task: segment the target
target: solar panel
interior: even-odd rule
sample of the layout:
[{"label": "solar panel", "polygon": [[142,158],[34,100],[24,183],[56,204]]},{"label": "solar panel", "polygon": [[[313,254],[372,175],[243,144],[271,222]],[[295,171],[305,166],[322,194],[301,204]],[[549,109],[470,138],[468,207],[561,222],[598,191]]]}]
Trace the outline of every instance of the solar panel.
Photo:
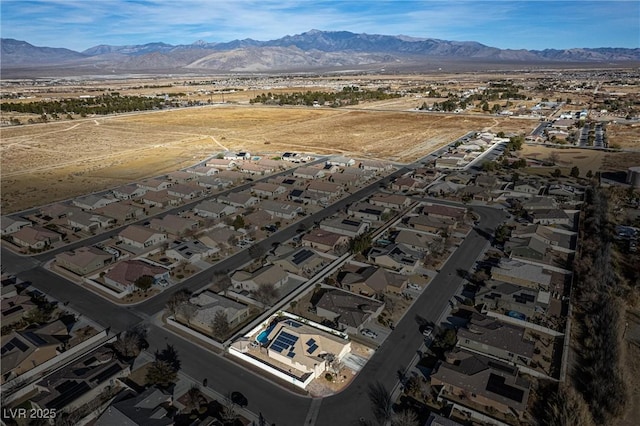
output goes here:
[{"label": "solar panel", "polygon": [[293,358],[295,356],[295,352],[289,351],[291,352],[288,352],[287,356],[290,358]]},{"label": "solar panel", "polygon": [[309,354],[313,354],[319,347],[318,345],[314,344],[307,349],[307,351]]},{"label": "solar panel", "polygon": [[306,249],[303,249],[294,255],[292,260],[294,264],[298,265],[306,260],[310,258],[315,254],[311,251]]},{"label": "solar panel", "polygon": [[514,387],[505,383],[505,378],[492,373],[491,373],[487,382],[486,390],[497,394],[517,402],[522,402],[524,395],[524,390]]},{"label": "solar panel", "polygon": [[278,343],[280,342],[275,342],[270,346],[270,350],[271,349],[275,351],[280,353],[281,352],[286,348]]},{"label": "solar panel", "polygon": [[308,346],[312,346],[311,345],[315,344],[315,340],[312,338],[310,339],[306,342],[307,347]]},{"label": "solar panel", "polygon": [[297,342],[298,338],[298,337],[286,332],[287,331],[282,331],[280,334],[280,336],[290,339],[295,339]]},{"label": "solar panel", "polygon": [[29,349],[29,347],[17,338],[13,338],[11,341],[12,344],[16,347],[22,352],[24,352]]},{"label": "solar panel", "polygon": [[343,224],[351,226],[356,226],[356,227],[360,226],[360,222],[347,219],[346,219],[342,221]]}]

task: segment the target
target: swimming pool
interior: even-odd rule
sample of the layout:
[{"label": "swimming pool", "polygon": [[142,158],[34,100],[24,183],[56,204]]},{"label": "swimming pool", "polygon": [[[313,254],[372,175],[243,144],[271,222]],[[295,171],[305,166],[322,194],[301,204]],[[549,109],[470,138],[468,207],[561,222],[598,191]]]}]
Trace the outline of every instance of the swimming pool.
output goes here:
[{"label": "swimming pool", "polygon": [[277,324],[275,321],[273,324],[272,324],[266,329],[257,335],[256,340],[257,342],[265,346],[268,342],[268,336],[269,334]]}]

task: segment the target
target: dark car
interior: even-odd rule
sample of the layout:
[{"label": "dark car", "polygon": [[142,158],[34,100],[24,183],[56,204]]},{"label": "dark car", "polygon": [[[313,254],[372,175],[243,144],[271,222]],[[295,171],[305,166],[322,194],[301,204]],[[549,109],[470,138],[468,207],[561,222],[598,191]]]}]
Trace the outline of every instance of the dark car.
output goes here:
[{"label": "dark car", "polygon": [[246,407],[248,404],[248,400],[242,393],[235,391],[231,393],[231,402],[241,407]]}]

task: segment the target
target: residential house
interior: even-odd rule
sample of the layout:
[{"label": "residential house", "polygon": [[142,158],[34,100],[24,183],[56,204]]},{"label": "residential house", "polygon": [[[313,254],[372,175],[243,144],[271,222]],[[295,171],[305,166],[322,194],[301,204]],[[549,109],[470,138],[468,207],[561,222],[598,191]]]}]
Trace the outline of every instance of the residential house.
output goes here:
[{"label": "residential house", "polygon": [[142,202],[153,207],[158,207],[163,208],[178,205],[180,198],[169,195],[168,190],[161,190],[159,191],[150,191],[143,195],[141,199]]},{"label": "residential house", "polygon": [[392,244],[385,247],[372,247],[367,254],[367,259],[374,264],[398,271],[403,274],[407,274],[415,272],[418,266],[420,261],[424,256],[422,253],[412,250],[400,245]]},{"label": "residential house", "polygon": [[344,235],[352,238],[362,234],[368,231],[370,227],[370,223],[368,222],[356,219],[350,219],[336,218],[322,221],[320,224],[320,229],[326,231]]},{"label": "residential house", "polygon": [[338,275],[338,281],[342,287],[352,292],[372,296],[389,292],[400,294],[406,289],[407,283],[407,278],[399,274],[393,273],[383,268],[372,266],[366,266],[346,265]]},{"label": "residential house", "polygon": [[301,243],[302,245],[308,247],[324,252],[328,252],[343,251],[340,249],[348,249],[350,238],[344,235],[322,230],[314,229],[302,236]]},{"label": "residential house", "polygon": [[493,189],[497,187],[498,186],[498,182],[497,178],[493,175],[487,174],[480,174],[476,176],[475,183],[477,186],[488,189]]},{"label": "residential house", "polygon": [[205,165],[208,167],[212,167],[215,168],[222,170],[230,170],[235,167],[237,163],[235,160],[227,159],[211,159],[207,161]]},{"label": "residential house", "polygon": [[[492,417],[496,411],[508,416],[514,414],[514,421],[522,420],[526,418],[528,400],[531,386],[529,382],[520,376],[517,369],[506,364],[492,360],[484,356],[460,350],[455,350],[447,354],[446,362],[440,362],[431,376],[431,385],[440,389],[437,400],[464,407],[462,410],[470,413],[480,411],[483,415]],[[477,417],[482,423],[486,423],[486,417]],[[442,423],[430,423],[434,426]]]},{"label": "residential house", "polygon": [[305,179],[319,179],[325,177],[325,172],[321,169],[314,167],[310,167],[306,166],[304,167],[299,167],[293,171],[293,177]]},{"label": "residential house", "polygon": [[372,171],[377,172],[387,171],[393,169],[393,166],[389,163],[381,161],[375,160],[361,160],[359,164],[359,168]]},{"label": "residential house", "polygon": [[322,168],[325,172],[325,173],[330,175],[338,172],[341,170],[339,166],[329,164],[325,164],[323,168]]},{"label": "residential house", "polygon": [[464,185],[458,184],[451,182],[441,180],[441,181],[436,182],[429,186],[427,190],[427,194],[434,196],[451,194],[455,193],[466,186]]},{"label": "residential house", "polygon": [[184,316],[184,311],[178,309],[176,315],[176,319],[181,322],[187,324],[191,327],[209,334],[213,334],[212,324],[216,315],[221,311],[224,315],[231,330],[245,321],[249,316],[249,307],[217,294],[210,290],[206,290],[191,298],[188,302],[196,308],[194,313],[188,318]]},{"label": "residential house", "polygon": [[250,152],[245,152],[245,151],[234,153],[236,152],[226,151],[227,152],[223,153],[223,158],[226,160],[232,160],[243,161],[250,160],[251,156]]},{"label": "residential house", "polygon": [[167,191],[168,195],[176,197],[182,200],[189,200],[197,198],[203,196],[204,194],[203,188],[196,183],[190,183],[188,184],[177,184],[170,187]]},{"label": "residential house", "polygon": [[517,365],[528,366],[534,354],[534,343],[525,339],[525,328],[502,322],[493,318],[482,315],[480,316],[473,316],[466,328],[459,329],[457,334],[458,340],[457,346],[462,348],[510,363]]},{"label": "residential house", "polygon": [[106,409],[102,413],[93,424],[93,426],[110,426],[115,425],[138,426],[169,426],[174,424],[173,419],[169,417],[166,407],[171,404],[173,399],[171,393],[156,387],[150,387],[138,395],[132,390],[128,389],[120,393]]},{"label": "residential house", "polygon": [[256,163],[261,166],[269,169],[273,171],[286,168],[285,164],[282,161],[274,160],[266,158],[262,158]]},{"label": "residential house", "polygon": [[422,214],[433,217],[441,219],[452,219],[458,222],[462,222],[464,220],[466,213],[466,209],[464,208],[454,207],[437,204],[426,204],[421,209]]},{"label": "residential house", "polygon": [[97,214],[84,211],[79,209],[67,216],[67,223],[70,227],[87,232],[91,232],[100,229],[104,229],[109,227],[115,223],[115,219]]},{"label": "residential house", "polygon": [[153,179],[149,179],[144,181],[137,183],[137,186],[148,191],[156,192],[165,190],[169,188],[172,184],[171,182],[165,180]]},{"label": "residential house", "polygon": [[256,197],[252,196],[248,191],[244,191],[240,192],[232,192],[225,196],[218,197],[218,201],[222,203],[231,205],[237,207],[245,208],[257,205],[260,200]]},{"label": "residential house", "polygon": [[365,202],[358,202],[349,206],[347,212],[349,215],[360,219],[371,221],[381,221],[388,212],[389,214],[389,208],[378,206]]},{"label": "residential house", "polygon": [[505,251],[509,254],[512,259],[519,259],[525,261],[543,262],[548,257],[547,253],[551,250],[550,246],[542,239],[534,235],[534,236],[520,238],[521,237],[513,237],[505,243]]},{"label": "residential house", "polygon": [[253,175],[257,175],[259,176],[271,173],[275,171],[275,169],[271,167],[261,165],[254,163],[246,162],[239,165],[239,171],[246,174]]},{"label": "residential house", "polygon": [[551,272],[540,265],[534,265],[517,261],[512,259],[501,259],[499,265],[491,268],[491,275],[492,279],[510,283],[521,286],[548,291],[551,283],[552,277]]},{"label": "residential house", "polygon": [[548,210],[535,210],[529,213],[531,219],[534,224],[549,225],[564,225],[569,226],[571,223],[571,219],[564,210],[556,209],[552,209]]},{"label": "residential house", "polygon": [[552,197],[540,196],[534,196],[526,200],[522,201],[522,208],[525,210],[530,212],[540,210],[549,210],[558,208],[558,204],[556,200]]},{"label": "residential house", "polygon": [[169,279],[169,271],[165,268],[147,263],[141,260],[125,260],[118,263],[103,276],[105,284],[122,292],[130,292],[134,290],[136,281],[143,276],[150,276],[154,278],[154,283]]},{"label": "residential house", "polygon": [[261,203],[260,207],[263,211],[267,213],[273,218],[280,218],[284,219],[291,220],[297,217],[297,215],[303,211],[302,207],[298,204],[294,204],[286,202],[281,202],[266,200]]},{"label": "residential house", "polygon": [[169,173],[166,178],[171,182],[172,182],[172,186],[179,184],[185,184],[185,183],[196,179],[196,174],[186,172],[186,171],[179,170]]},{"label": "residential house", "polygon": [[11,234],[12,240],[16,245],[35,250],[39,250],[44,249],[59,241],[62,241],[62,235],[56,232],[37,226],[26,226]]},{"label": "residential house", "polygon": [[333,183],[339,185],[343,188],[357,186],[361,184],[360,180],[356,177],[351,174],[343,173],[335,173],[330,176],[328,180]]},{"label": "residential house", "polygon": [[96,212],[114,219],[120,223],[123,223],[129,220],[133,220],[144,216],[144,209],[130,201],[121,201],[123,202],[113,203],[101,208],[95,210]]},{"label": "residential house", "polygon": [[252,186],[251,191],[255,196],[262,197],[273,198],[281,194],[283,194],[287,191],[286,187],[281,185],[264,182],[257,182]]},{"label": "residential house", "polygon": [[147,189],[135,184],[129,184],[112,190],[113,195],[117,198],[121,200],[126,200],[138,198],[145,194],[147,191]]},{"label": "residential house", "polygon": [[18,231],[22,228],[27,226],[31,226],[32,224],[30,221],[21,219],[15,219],[8,216],[2,216],[0,219],[1,236],[2,234],[3,236],[12,234]]},{"label": "residential house", "polygon": [[354,166],[356,162],[354,159],[341,156],[336,156],[331,158],[326,161],[326,164],[330,165],[334,165],[342,167],[349,167]]},{"label": "residential house", "polygon": [[314,275],[331,262],[331,259],[321,256],[314,251],[308,248],[300,248],[280,256],[272,261],[273,264],[280,266],[283,270],[296,275],[309,278]]},{"label": "residential house", "polygon": [[67,329],[63,322],[59,320],[52,323],[43,325],[21,331],[13,331],[6,335],[2,336],[0,364],[2,379],[2,383],[9,381],[42,364],[57,356],[64,339],[68,334]]},{"label": "residential house", "polygon": [[514,184],[513,192],[516,192],[525,194],[538,195],[542,187],[536,182],[519,181]]},{"label": "residential house", "polygon": [[224,216],[230,215],[235,213],[237,209],[236,207],[228,204],[224,204],[213,200],[205,200],[194,207],[193,210],[195,214],[201,217],[210,218],[214,218],[218,219]]},{"label": "residential house", "polygon": [[536,236],[550,246],[551,249],[567,253],[571,253],[575,251],[577,236],[576,232],[562,230],[548,226],[537,224],[518,224],[511,232],[512,237],[524,238]]},{"label": "residential house", "polygon": [[318,192],[311,192],[306,190],[298,189],[292,189],[287,196],[287,199],[291,201],[304,204],[319,205],[327,206],[330,200],[330,196],[326,194]]},{"label": "residential house", "polygon": [[39,212],[44,220],[48,221],[58,219],[64,218],[72,207],[68,205],[60,203],[54,203],[56,204],[51,204],[40,208]]},{"label": "residential house", "polygon": [[177,236],[186,234],[188,232],[197,230],[199,224],[197,220],[187,219],[173,214],[169,214],[161,218],[155,218],[151,219],[149,226],[152,229]]},{"label": "residential house", "polygon": [[[359,168],[347,168],[342,171],[341,175],[351,176],[357,184],[363,183],[375,177],[375,172],[370,170],[366,170]],[[336,176],[337,174],[332,175]]]},{"label": "residential house", "polygon": [[527,318],[531,318],[538,313],[546,312],[549,304],[550,293],[531,288],[518,286],[510,283],[505,283],[491,280],[486,283],[487,285],[479,290],[475,296],[475,304],[484,306],[483,310],[488,310],[500,313],[508,314],[512,312],[523,315]]},{"label": "residential house", "polygon": [[193,263],[204,260],[209,256],[213,255],[220,250],[216,247],[211,247],[198,240],[191,240],[187,241],[174,241],[165,252],[165,255],[169,258],[179,262],[184,261],[184,262]]},{"label": "residential house", "polygon": [[199,236],[199,240],[204,244],[210,247],[229,247],[235,245],[240,238],[245,234],[235,230],[231,227],[227,226],[223,224],[219,224],[206,234]]},{"label": "residential house", "polygon": [[97,195],[89,195],[89,196],[77,198],[72,200],[72,204],[84,210],[93,210],[104,207],[110,204],[120,201],[116,198],[111,198],[101,197]]},{"label": "residential house", "polygon": [[419,186],[421,186],[419,182],[413,178],[407,177],[400,177],[395,180],[391,185],[391,189],[395,191],[406,192],[415,190]]},{"label": "residential house", "polygon": [[234,185],[245,181],[247,175],[240,172],[229,170],[222,170],[217,176],[221,181],[230,183],[228,185]]},{"label": "residential house", "polygon": [[197,180],[197,184],[202,187],[207,191],[214,190],[222,190],[232,185],[232,181],[228,179],[222,179],[218,176],[199,176]]},{"label": "residential house", "polygon": [[31,403],[41,409],[55,410],[58,415],[64,412],[71,412],[96,399],[107,389],[115,385],[114,381],[126,377],[130,374],[130,365],[120,361],[111,349],[102,346],[77,360],[68,364],[49,375],[44,379],[36,383],[35,388],[40,393],[30,399]]},{"label": "residential house", "polygon": [[56,255],[56,265],[63,268],[71,271],[79,275],[86,275],[99,269],[103,268],[108,265],[114,260],[114,256],[104,251],[92,246],[81,247],[71,251],[61,253]]},{"label": "residential house", "polygon": [[411,202],[411,198],[401,195],[380,193],[376,193],[369,199],[369,203],[378,206],[389,208],[395,210],[401,210],[405,208],[410,206]]},{"label": "residential house", "polygon": [[414,251],[425,253],[430,252],[432,245],[437,237],[427,234],[406,230],[401,230],[393,234],[391,238],[395,244],[406,247]]},{"label": "residential house", "polygon": [[136,225],[131,225],[119,232],[118,239],[124,243],[140,249],[147,248],[162,243],[167,239],[167,235],[162,232],[158,232],[142,226]]},{"label": "residential house", "polygon": [[200,166],[195,166],[197,167],[190,168],[186,170],[186,172],[195,174],[196,176],[201,177],[205,176],[209,177],[218,174],[220,170],[214,167]]},{"label": "residential house", "polygon": [[281,287],[288,279],[288,274],[280,265],[266,265],[252,272],[241,270],[235,272],[230,276],[234,287],[248,291],[255,291],[262,286],[268,284],[273,285],[276,289]]},{"label": "residential house", "polygon": [[328,367],[328,362],[326,354],[334,354],[336,362],[340,360],[351,351],[351,341],[291,319],[287,319],[277,323],[267,336],[267,355],[271,358],[304,375],[309,374],[315,378],[320,377]]},{"label": "residential house", "polygon": [[24,318],[37,309],[37,305],[31,301],[31,297],[29,296],[16,294],[12,297],[3,298],[0,303],[1,303],[0,313],[1,315],[1,323],[3,327],[19,322]]},{"label": "residential house", "polygon": [[384,303],[375,299],[351,293],[337,289],[321,289],[322,294],[315,304],[316,315],[320,317],[333,322],[343,331],[354,334],[360,331],[370,322],[376,319],[384,309],[385,305]]},{"label": "residential house", "polygon": [[342,192],[342,187],[337,184],[323,181],[313,180],[309,184],[306,188],[308,192],[315,192],[327,195],[331,198],[340,196]]},{"label": "residential house", "polygon": [[443,231],[450,233],[457,227],[457,220],[450,218],[442,218],[433,216],[421,215],[416,216],[406,216],[403,220],[408,226],[417,230],[428,232],[433,234],[437,234]]}]

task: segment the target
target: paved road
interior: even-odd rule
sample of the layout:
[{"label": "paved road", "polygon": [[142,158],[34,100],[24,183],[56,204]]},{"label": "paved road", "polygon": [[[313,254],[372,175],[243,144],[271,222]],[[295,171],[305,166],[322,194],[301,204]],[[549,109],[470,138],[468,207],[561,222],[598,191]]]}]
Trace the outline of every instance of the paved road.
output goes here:
[{"label": "paved road", "polygon": [[[136,324],[144,323],[149,329],[148,339],[152,353],[170,343],[175,346],[180,356],[184,373],[195,378],[207,378],[209,385],[222,394],[234,391],[242,392],[249,400],[248,409],[256,413],[262,413],[269,423],[280,425],[302,425],[307,417],[312,401],[281,386],[274,386],[272,382],[259,374],[254,374],[239,365],[183,339],[156,325],[152,316],[161,310],[172,292],[166,292],[145,303],[127,308],[108,303],[97,295],[54,274],[40,266],[40,262],[51,257],[53,253],[35,258],[20,257],[3,249],[3,264],[15,269],[21,279],[31,281],[36,288],[62,301],[68,301],[75,310],[116,331],[124,330]],[[397,381],[397,370],[403,370],[408,364],[423,340],[415,320],[416,315],[435,322],[462,283],[458,270],[469,270],[486,245],[494,230],[506,215],[501,210],[485,207],[474,206],[474,210],[481,216],[481,228],[475,228],[455,252],[439,274],[416,301],[404,318],[348,388],[338,395],[332,396],[314,404],[314,416],[317,415],[316,425],[339,425],[356,424],[361,416],[370,419],[370,411],[366,394],[369,384],[380,380],[390,391]],[[259,243],[266,250],[275,242],[280,242],[292,237],[301,223],[308,228],[321,219],[378,190],[378,185],[371,185],[308,217]],[[196,275],[181,284],[177,288],[197,289],[209,283],[214,272],[218,270],[232,270],[249,261],[248,251],[243,251],[226,259],[216,267]],[[405,173],[410,169],[402,168],[382,181],[389,182],[391,178]]]}]

